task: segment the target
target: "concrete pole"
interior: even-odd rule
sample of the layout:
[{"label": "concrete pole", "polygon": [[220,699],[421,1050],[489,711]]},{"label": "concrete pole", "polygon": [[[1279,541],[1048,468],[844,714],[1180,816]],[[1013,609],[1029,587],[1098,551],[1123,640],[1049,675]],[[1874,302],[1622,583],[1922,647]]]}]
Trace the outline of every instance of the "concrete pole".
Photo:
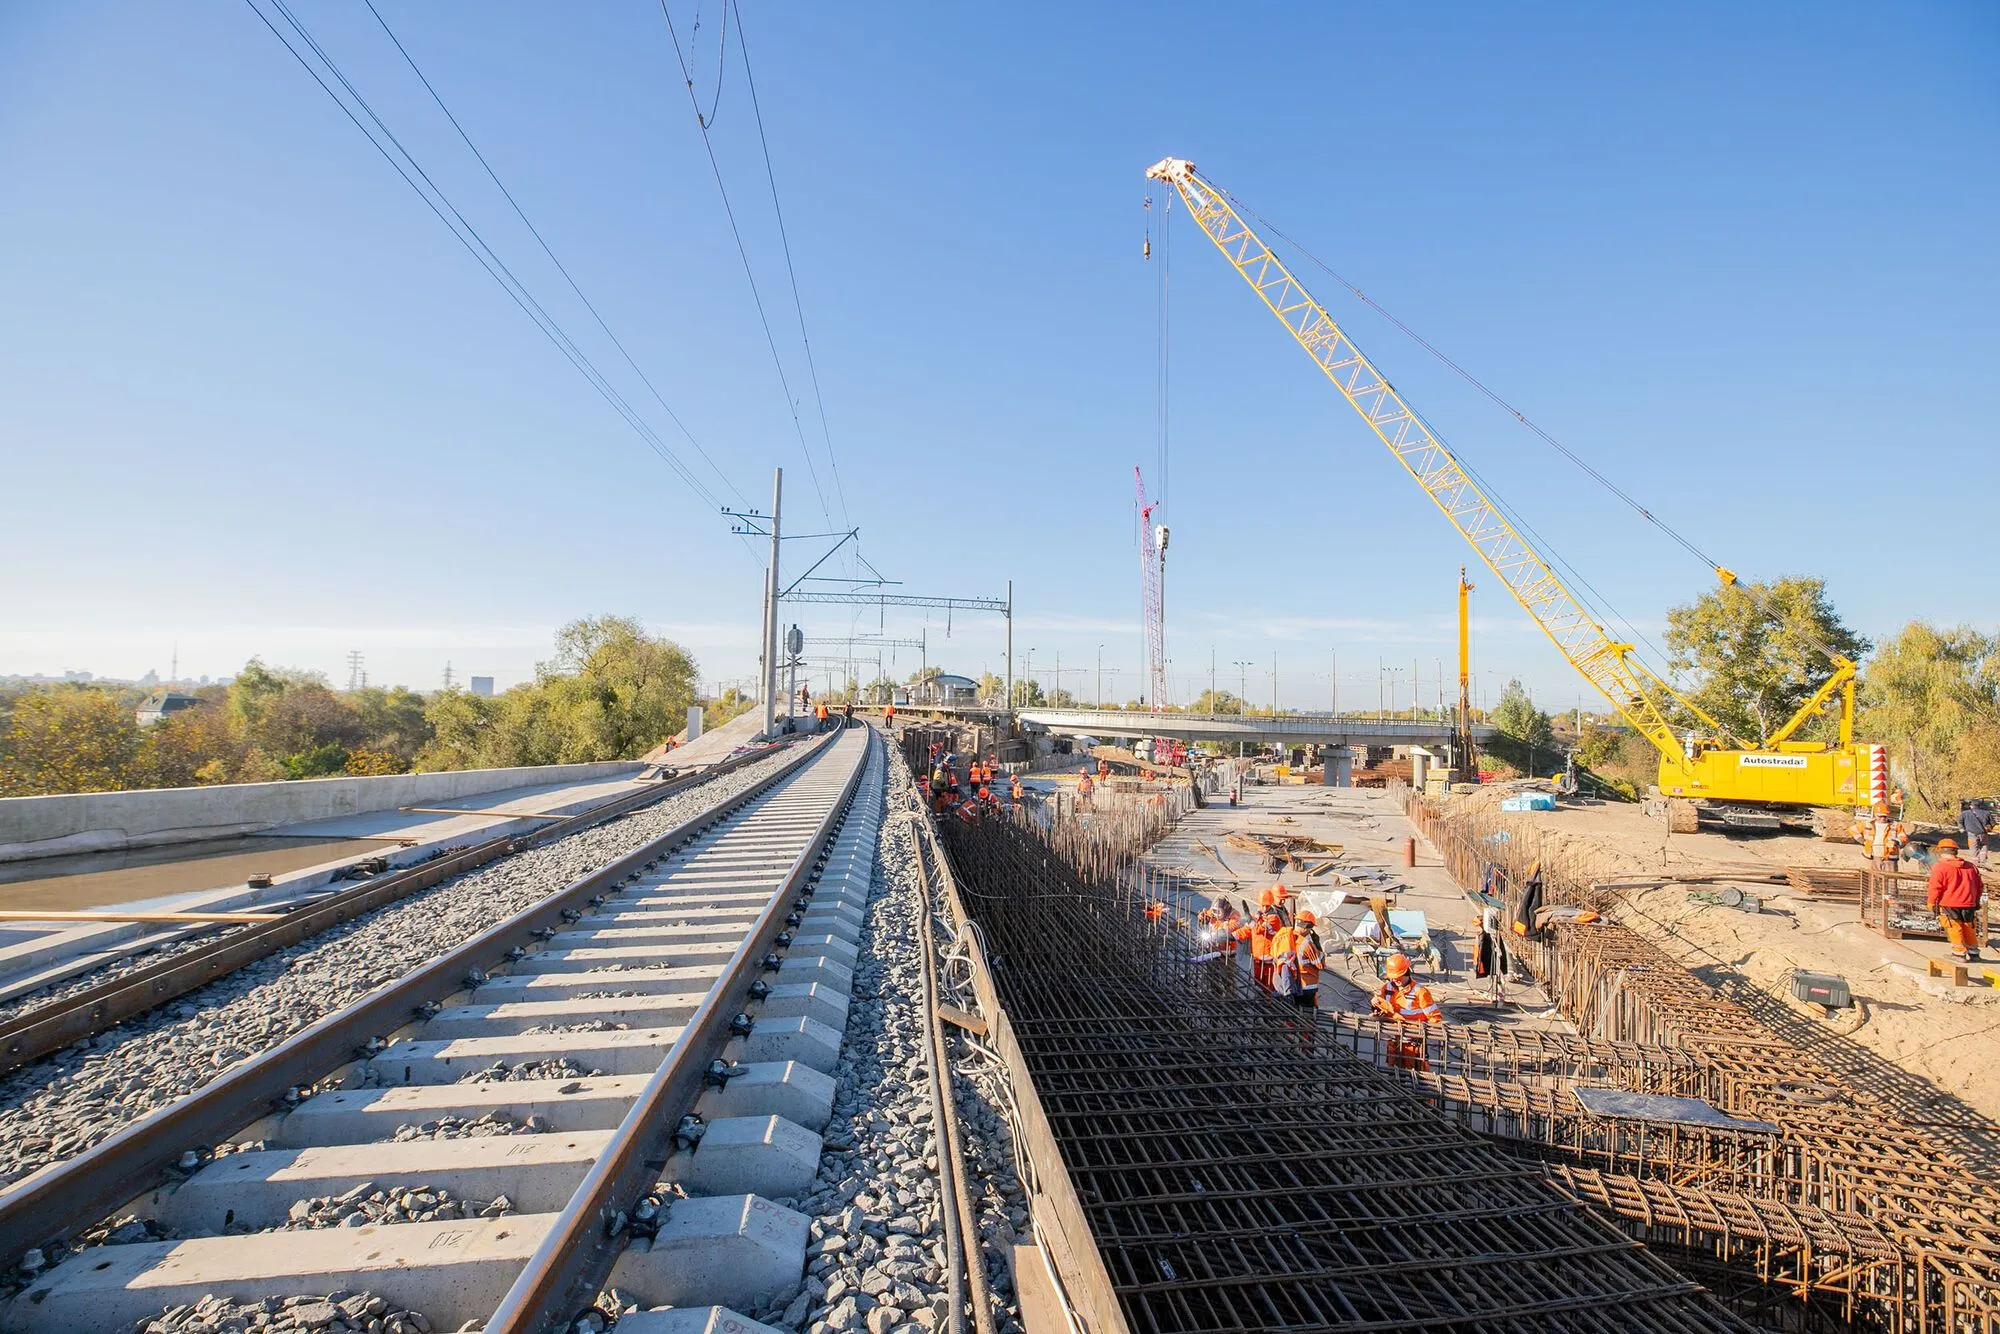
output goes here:
[{"label": "concrete pole", "polygon": [[1010,710],[1014,708],[1012,635],[1013,597],[1011,578],[1007,584],[1007,601],[1005,631],[1005,653],[1006,689],[1005,706]]},{"label": "concrete pole", "polygon": [[780,586],[780,519],[782,499],[782,467],[774,470],[771,524],[771,548],[764,613],[762,696],[764,705],[763,730],[765,736],[769,737],[775,724],[775,712],[778,671],[777,663],[778,615],[777,603]]}]

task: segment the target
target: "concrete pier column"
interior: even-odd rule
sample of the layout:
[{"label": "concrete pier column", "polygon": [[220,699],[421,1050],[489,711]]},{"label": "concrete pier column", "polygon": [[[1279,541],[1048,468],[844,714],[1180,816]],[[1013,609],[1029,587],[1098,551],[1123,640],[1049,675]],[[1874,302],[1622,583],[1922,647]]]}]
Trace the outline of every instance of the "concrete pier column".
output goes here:
[{"label": "concrete pier column", "polygon": [[1352,770],[1353,752],[1347,745],[1334,745],[1322,749],[1323,785],[1334,787],[1350,787],[1352,783]]}]

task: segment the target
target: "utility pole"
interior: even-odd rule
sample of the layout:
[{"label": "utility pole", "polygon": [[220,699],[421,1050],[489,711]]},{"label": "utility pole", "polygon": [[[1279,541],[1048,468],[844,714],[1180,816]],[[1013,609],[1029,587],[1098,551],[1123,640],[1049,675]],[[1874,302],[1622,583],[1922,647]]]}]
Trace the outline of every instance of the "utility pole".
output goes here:
[{"label": "utility pole", "polygon": [[1338,669],[1337,650],[1332,650],[1330,654],[1332,671],[1330,683],[1330,706],[1333,715],[1337,718],[1339,713],[1338,706]]},{"label": "utility pole", "polygon": [[1096,647],[1096,676],[1094,696],[1094,707],[1102,708],[1102,643]]},{"label": "utility pole", "polygon": [[1062,673],[1059,649],[1054,656],[1056,660],[1054,693],[1050,698],[1051,707],[1060,707],[1060,699]]},{"label": "utility pole", "polygon": [[353,692],[366,682],[363,670],[363,653],[358,650],[351,650],[347,656],[347,663],[350,672],[347,690]]},{"label": "utility pole", "polygon": [[1211,648],[1210,696],[1210,715],[1218,713],[1216,690],[1216,654],[1214,645],[1212,643]]},{"label": "utility pole", "polygon": [[443,685],[445,690],[448,691],[452,689],[454,685],[453,671],[451,662],[448,660],[444,667],[443,676]]},{"label": "utility pole", "polygon": [[776,721],[776,693],[778,682],[778,665],[777,661],[780,576],[782,481],[782,468],[774,468],[773,503],[770,531],[771,546],[764,616],[764,736],[770,737]]},{"label": "utility pole", "polygon": [[1007,602],[1005,631],[1006,687],[1006,707],[1011,710],[1015,707],[1013,688],[1013,663],[1012,642],[1013,594],[1011,578],[1007,584]]},{"label": "utility pole", "polygon": [[1271,706],[1271,715],[1275,718],[1278,712],[1277,704],[1278,684],[1278,655],[1274,651],[1271,678],[1272,689]]}]

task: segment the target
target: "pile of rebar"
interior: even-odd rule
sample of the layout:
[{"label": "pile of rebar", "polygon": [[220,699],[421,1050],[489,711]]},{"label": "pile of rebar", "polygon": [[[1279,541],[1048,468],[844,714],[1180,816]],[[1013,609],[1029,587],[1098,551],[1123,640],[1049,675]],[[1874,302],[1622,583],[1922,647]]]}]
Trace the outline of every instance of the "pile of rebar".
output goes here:
[{"label": "pile of rebar", "polygon": [[[1484,1131],[1517,1142],[1553,1164],[1567,1186],[1624,1222],[1632,1236],[1671,1247],[1676,1263],[1702,1276],[1762,1322],[1804,1329],[1861,1327],[1988,1334],[2000,1329],[2000,1209],[1961,1151],[1979,1154],[2000,1128],[1851,1044],[1821,1031],[1742,979],[1723,980],[1724,995],[1646,939],[1616,922],[1556,923],[1546,934],[1513,944],[1566,1017],[1590,1038],[1592,1061],[1564,1070],[1521,1050],[1525,1037],[1468,1025],[1435,1044],[1419,1083],[1431,1104]],[[1597,1124],[1568,1093],[1585,1085],[1700,1096],[1724,1113],[1770,1122],[1776,1133],[1757,1137],[1676,1127],[1646,1136]],[[1432,804],[1405,793],[1406,810],[1463,884],[1491,885],[1524,876],[1535,850],[1497,839],[1481,823],[1444,817]],[[1592,884],[1538,867],[1547,903],[1604,906]],[[1717,1280],[1730,1277],[1792,1292],[1793,1305],[1780,1311]],[[1351,1045],[1361,1052],[1366,1022],[1352,1025]]]},{"label": "pile of rebar", "polygon": [[[1230,958],[1200,964],[1199,926],[1178,910],[1148,916],[1145,907],[1173,899],[1172,883],[1140,879],[1131,862],[1172,813],[1164,809],[1131,815],[1132,825],[1062,830],[1053,844],[1037,829],[1013,821],[942,822],[959,886],[987,944],[995,982],[1129,1328],[1145,1332],[1291,1330],[1697,1331],[1746,1329],[1698,1286],[1554,1184],[1546,1169],[1461,1124],[1395,1071],[1378,1068],[1328,1022],[1247,987]],[[1515,1061],[1620,1063],[1613,1045],[1579,1042],[1575,1052],[1520,1050]],[[1654,1060],[1665,1080],[1680,1078],[1669,1058]]]}]

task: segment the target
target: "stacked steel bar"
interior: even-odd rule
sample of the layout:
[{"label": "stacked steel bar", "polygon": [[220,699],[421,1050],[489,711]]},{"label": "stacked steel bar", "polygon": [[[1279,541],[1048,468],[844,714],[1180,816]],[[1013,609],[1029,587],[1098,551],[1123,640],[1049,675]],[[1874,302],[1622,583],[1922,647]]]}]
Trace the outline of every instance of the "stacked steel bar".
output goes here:
[{"label": "stacked steel bar", "polygon": [[1070,834],[1065,855],[1022,826],[990,820],[944,823],[958,882],[989,946],[996,983],[1130,1329],[1147,1332],[1274,1330],[1704,1331],[1745,1329],[1699,1288],[1550,1184],[1539,1165],[1514,1159],[1436,1111],[1394,1076],[1362,1059],[1305,1013],[1247,990],[1230,969],[1186,964],[1194,944],[1172,913],[1149,920],[1141,909],[1162,887],[1116,880],[1135,849],[1098,830]]},{"label": "stacked steel bar", "polygon": [[[1678,1050],[1710,1070],[1708,1099],[1724,1111],[1774,1122],[1780,1129],[1766,1171],[1735,1174],[1718,1183],[1762,1209],[1807,1209],[1828,1228],[1851,1228],[1839,1245],[1828,1245],[1825,1233],[1774,1233],[1757,1244],[1774,1256],[1762,1267],[1794,1275],[1802,1298],[1830,1297],[1836,1311],[1893,1330],[2000,1332],[2000,1212],[1983,1192],[1967,1188],[1975,1175],[1909,1095],[1861,1084],[1776,1032],[1744,1003],[1719,994],[1654,944],[1615,922],[1560,923],[1519,950],[1570,1021],[1600,1039]],[[1450,819],[1408,793],[1405,807],[1463,885],[1484,883],[1489,864],[1515,874],[1534,852],[1496,843],[1483,825]],[[1480,1110],[1492,1129],[1562,1151],[1573,1129],[1563,1116],[1515,1115],[1520,1098],[1461,1080],[1426,1089],[1437,1105]],[[1719,1209],[1689,1211],[1672,1223],[1687,1250],[1720,1267],[1741,1253],[1744,1233]],[[1626,1222],[1635,1236],[1658,1240],[1651,1185],[1585,1193]],[[1699,1156],[1668,1154],[1655,1162],[1621,1162],[1619,1168],[1682,1186],[1712,1188]],[[1591,887],[1544,872],[1549,903],[1597,906]],[[1574,1167],[1597,1167],[1583,1155],[1559,1153]]]}]

